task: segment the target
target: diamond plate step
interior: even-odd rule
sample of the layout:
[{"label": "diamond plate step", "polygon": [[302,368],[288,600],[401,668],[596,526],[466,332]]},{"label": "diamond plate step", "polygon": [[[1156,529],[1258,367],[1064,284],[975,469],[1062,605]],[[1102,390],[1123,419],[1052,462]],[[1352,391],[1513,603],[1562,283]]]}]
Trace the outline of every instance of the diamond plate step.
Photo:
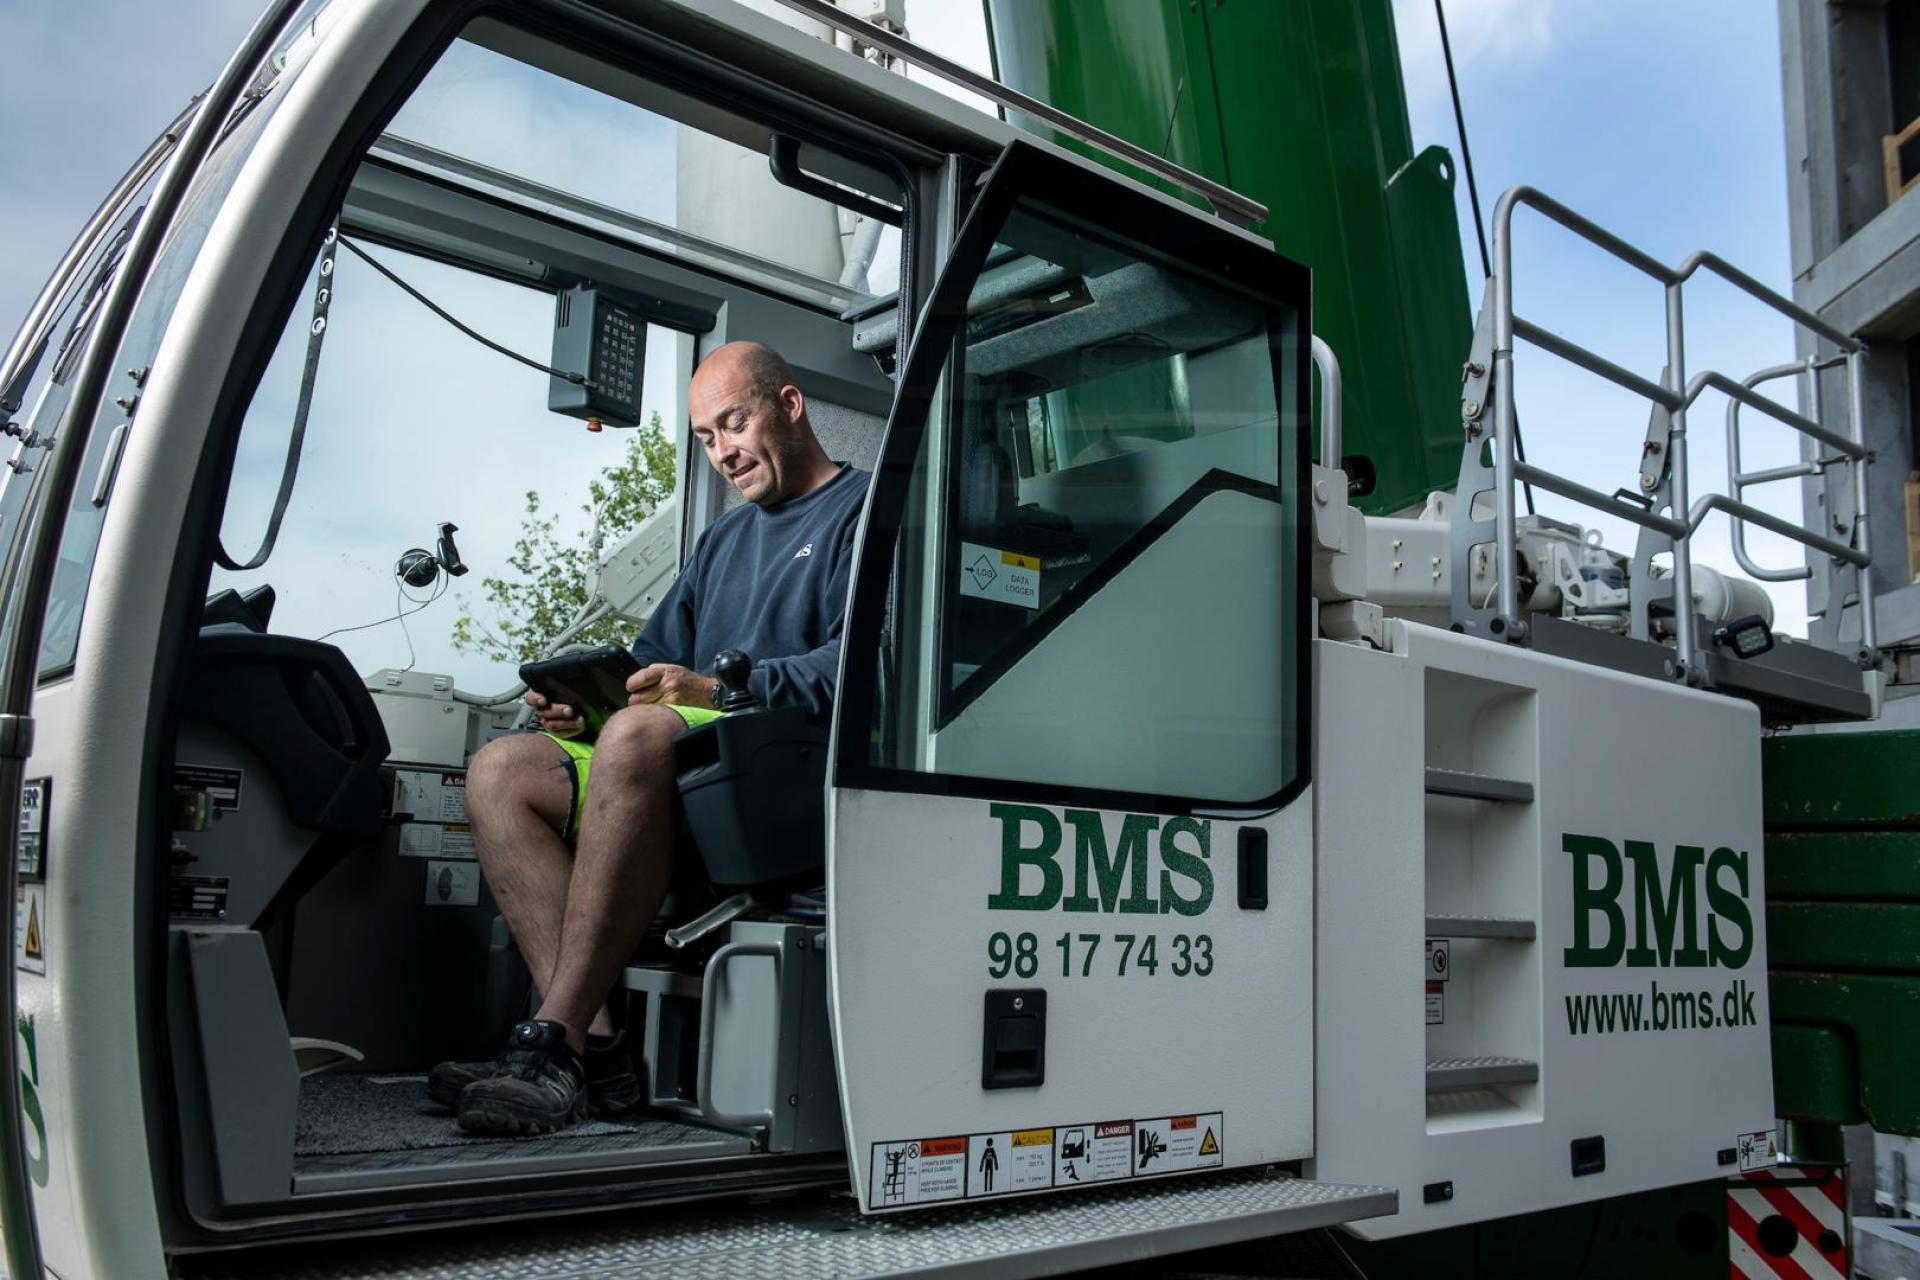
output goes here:
[{"label": "diamond plate step", "polygon": [[1476,917],[1461,915],[1427,915],[1426,920],[1426,935],[1430,938],[1480,938],[1523,941],[1535,939],[1537,931],[1534,920],[1511,917]]},{"label": "diamond plate step", "polygon": [[1524,1084],[1538,1082],[1539,1070],[1537,1063],[1519,1058],[1500,1056],[1479,1056],[1428,1061],[1426,1065],[1426,1090],[1431,1091],[1477,1088],[1500,1084]]},{"label": "diamond plate step", "polygon": [[863,1218],[845,1196],[798,1199],[762,1205],[675,1206],[338,1244],[315,1243],[238,1255],[206,1255],[176,1260],[174,1273],[183,1280],[577,1280],[615,1276],[628,1280],[779,1280],[900,1274],[1011,1277],[1079,1271],[1393,1213],[1398,1195],[1386,1187],[1329,1184],[1253,1171],[1179,1177],[1112,1188]]}]

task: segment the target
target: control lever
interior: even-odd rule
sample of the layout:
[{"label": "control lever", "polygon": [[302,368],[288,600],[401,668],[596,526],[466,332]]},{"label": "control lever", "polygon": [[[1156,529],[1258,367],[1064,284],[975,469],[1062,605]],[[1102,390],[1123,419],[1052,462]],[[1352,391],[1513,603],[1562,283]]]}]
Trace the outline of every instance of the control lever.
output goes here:
[{"label": "control lever", "polygon": [[719,709],[725,713],[760,709],[763,703],[748,687],[753,662],[749,655],[737,649],[727,649],[717,655],[714,665],[714,676],[720,687]]}]

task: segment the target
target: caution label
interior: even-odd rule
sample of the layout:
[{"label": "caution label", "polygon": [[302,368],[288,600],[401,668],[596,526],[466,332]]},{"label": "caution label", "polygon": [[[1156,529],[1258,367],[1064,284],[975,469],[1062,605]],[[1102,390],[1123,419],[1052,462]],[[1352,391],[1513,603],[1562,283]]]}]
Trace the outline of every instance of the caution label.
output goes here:
[{"label": "caution label", "polygon": [[28,779],[23,785],[16,849],[17,876],[24,879],[44,880],[46,873],[46,837],[49,815],[50,778]]},{"label": "caution label", "polygon": [[1742,1173],[1771,1167],[1777,1162],[1777,1150],[1774,1133],[1771,1129],[1738,1134],[1735,1141],[1739,1168]]},{"label": "caution label", "polygon": [[1041,562],[1037,558],[969,542],[962,542],[959,581],[960,595],[1016,605],[1029,609],[1038,609],[1040,601]]},{"label": "caution label", "polygon": [[1221,1113],[1178,1116],[1135,1122],[1134,1175],[1141,1176],[1219,1167],[1223,1164],[1222,1143],[1223,1126]]},{"label": "caution label", "polygon": [[426,864],[427,870],[425,903],[430,906],[476,906],[479,901],[480,875],[477,861],[430,861]]},{"label": "caution label", "polygon": [[873,1208],[888,1208],[960,1199],[965,1196],[969,1138],[958,1136],[873,1144],[870,1171],[870,1200]]},{"label": "caution label", "polygon": [[404,823],[400,830],[399,852],[403,855],[430,858],[458,858],[473,859],[477,857],[470,828],[464,825],[421,823]]},{"label": "caution label", "polygon": [[1129,1120],[1070,1126],[1056,1130],[1055,1169],[1055,1184],[1061,1186],[1082,1184],[1126,1178],[1133,1175],[1133,1122]]},{"label": "caution label", "polygon": [[1425,978],[1430,983],[1443,983],[1449,981],[1451,976],[1450,953],[1450,940],[1429,938],[1425,945]]},{"label": "caution label", "polygon": [[233,768],[177,763],[174,768],[173,784],[176,789],[204,791],[208,796],[212,809],[216,812],[239,812],[244,778],[243,770]]},{"label": "caution label", "polygon": [[1106,1121],[873,1144],[870,1168],[870,1208],[883,1209],[947,1200],[983,1198],[1223,1167],[1225,1134],[1222,1112],[1132,1120]]},{"label": "caution label", "polygon": [[16,967],[21,971],[42,975],[46,974],[46,945],[45,941],[46,913],[45,885],[41,883],[23,883],[16,886]]},{"label": "caution label", "polygon": [[1446,988],[1441,982],[1430,981],[1426,984],[1425,1003],[1425,1024],[1430,1025],[1444,1025],[1445,993]]},{"label": "caution label", "polygon": [[445,772],[425,770],[400,770],[395,773],[393,813],[423,823],[465,823],[469,820],[466,804],[466,774],[462,772]]},{"label": "caution label", "polygon": [[1046,1128],[969,1136],[967,1197],[971,1198],[1050,1188],[1053,1184],[1054,1129]]}]

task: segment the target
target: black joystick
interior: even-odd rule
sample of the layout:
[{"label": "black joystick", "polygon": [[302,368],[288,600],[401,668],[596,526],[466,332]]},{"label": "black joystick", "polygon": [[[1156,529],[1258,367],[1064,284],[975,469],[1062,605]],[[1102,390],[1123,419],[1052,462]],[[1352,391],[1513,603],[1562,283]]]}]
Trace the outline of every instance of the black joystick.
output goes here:
[{"label": "black joystick", "polygon": [[728,713],[755,709],[761,706],[760,699],[750,691],[748,684],[753,662],[750,656],[736,649],[727,649],[718,654],[714,663],[714,675],[720,687],[719,710]]}]

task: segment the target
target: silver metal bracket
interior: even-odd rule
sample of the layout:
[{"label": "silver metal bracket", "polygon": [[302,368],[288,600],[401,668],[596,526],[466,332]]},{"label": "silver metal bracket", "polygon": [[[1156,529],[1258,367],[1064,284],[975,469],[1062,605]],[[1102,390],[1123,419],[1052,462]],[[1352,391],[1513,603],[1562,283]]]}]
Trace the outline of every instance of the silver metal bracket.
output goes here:
[{"label": "silver metal bracket", "polygon": [[705,937],[740,917],[762,903],[752,893],[743,891],[724,900],[694,919],[666,932],[664,939],[669,949],[680,950]]}]

